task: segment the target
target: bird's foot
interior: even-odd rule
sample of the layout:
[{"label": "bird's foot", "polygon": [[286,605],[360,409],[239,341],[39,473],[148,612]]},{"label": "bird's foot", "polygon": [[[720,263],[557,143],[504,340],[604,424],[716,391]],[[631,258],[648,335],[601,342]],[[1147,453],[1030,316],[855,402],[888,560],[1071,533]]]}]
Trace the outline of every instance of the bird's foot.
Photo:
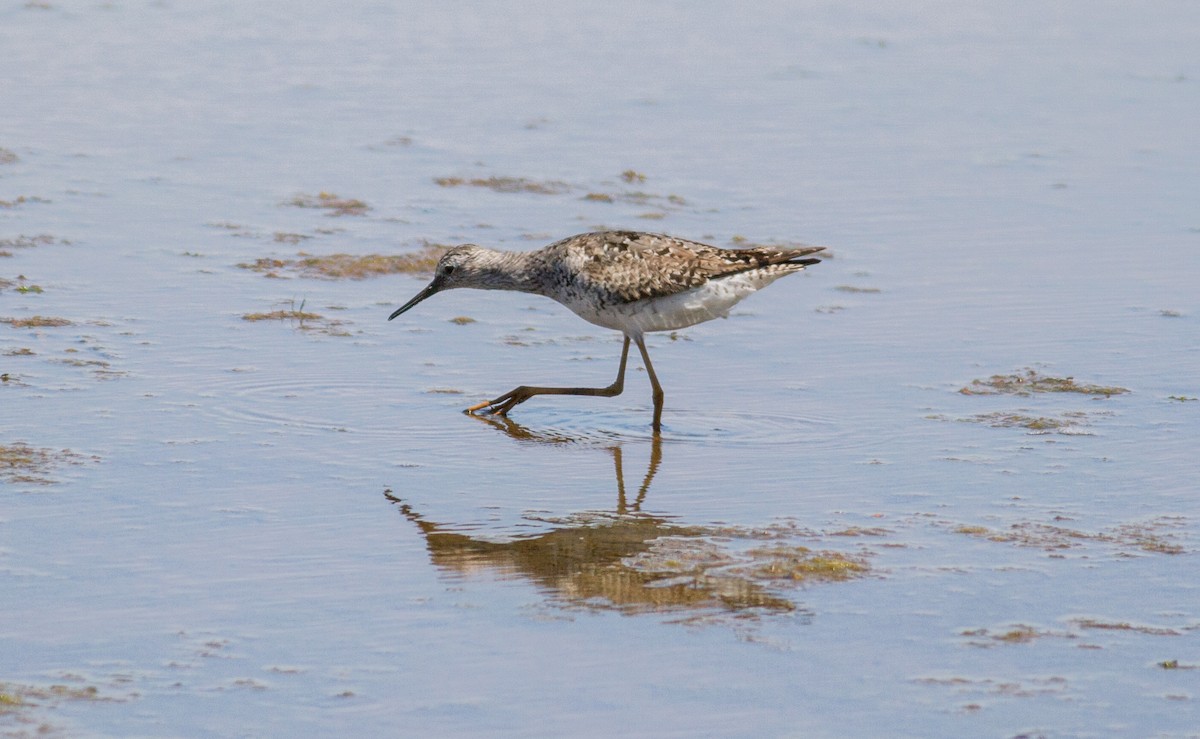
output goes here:
[{"label": "bird's foot", "polygon": [[535,394],[532,388],[521,386],[492,400],[481,402],[466,409],[464,413],[473,414],[480,411],[487,414],[505,416],[515,406],[527,400]]}]

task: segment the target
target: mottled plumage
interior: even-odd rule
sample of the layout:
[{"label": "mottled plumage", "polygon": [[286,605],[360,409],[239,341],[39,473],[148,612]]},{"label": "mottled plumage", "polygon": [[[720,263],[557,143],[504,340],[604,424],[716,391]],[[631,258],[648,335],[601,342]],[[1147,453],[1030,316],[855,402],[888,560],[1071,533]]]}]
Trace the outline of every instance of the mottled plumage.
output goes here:
[{"label": "mottled plumage", "polygon": [[540,250],[561,270],[572,276],[579,289],[593,295],[598,300],[611,304],[672,295],[729,275],[779,265],[780,275],[799,270],[819,259],[799,264],[791,261],[821,250],[822,246],[798,249],[779,249],[760,247],[741,250],[722,249],[701,243],[652,233],[610,231],[585,234],[562,240]]},{"label": "mottled plumage", "polygon": [[520,387],[494,400],[471,407],[468,412],[486,408],[502,415],[519,403],[537,394],[617,395],[621,390],[630,340],[638,344],[655,392],[655,430],[660,426],[662,393],[646,353],[643,336],[646,332],[678,329],[727,314],[731,307],[748,295],[779,278],[821,261],[810,256],[825,247],[725,249],[659,234],[624,231],[607,231],[576,235],[532,252],[504,252],[468,245],[451,248],[440,260],[431,284],[389,317],[389,321],[438,291],[458,287],[513,290],[551,297],[592,323],[623,332],[625,340],[618,380],[607,388],[544,388]]}]

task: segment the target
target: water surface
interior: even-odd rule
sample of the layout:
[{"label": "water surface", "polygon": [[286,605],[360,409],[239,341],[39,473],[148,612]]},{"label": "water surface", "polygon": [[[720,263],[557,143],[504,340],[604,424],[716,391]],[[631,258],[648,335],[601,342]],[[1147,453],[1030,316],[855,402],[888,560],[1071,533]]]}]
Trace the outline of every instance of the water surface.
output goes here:
[{"label": "water surface", "polygon": [[[781,3],[750,10],[717,3],[644,6],[476,4],[470,13],[435,3],[49,3],[17,4],[0,12],[0,253],[0,437],[0,448],[43,450],[36,469],[0,470],[0,726],[16,736],[54,729],[70,736],[508,734],[808,736],[1121,735],[1194,736],[1199,723],[1200,597],[1196,584],[1200,238],[1194,5],[1007,4],[1002,8]],[[238,265],[338,253],[389,256],[464,241],[522,250],[598,226],[655,230],[719,244],[804,242],[829,245],[833,258],[742,303],[732,317],[648,342],[667,395],[662,439],[651,436],[649,385],[634,364],[620,398],[536,398],[495,424],[458,411],[521,384],[607,384],[615,373],[621,340],[540,297],[466,291],[438,295],[390,324],[385,317],[425,283],[423,274],[322,280],[282,267],[273,278]],[[963,394],[962,387],[1027,370],[1129,393]],[[69,325],[21,325],[34,317],[66,319]]]}]

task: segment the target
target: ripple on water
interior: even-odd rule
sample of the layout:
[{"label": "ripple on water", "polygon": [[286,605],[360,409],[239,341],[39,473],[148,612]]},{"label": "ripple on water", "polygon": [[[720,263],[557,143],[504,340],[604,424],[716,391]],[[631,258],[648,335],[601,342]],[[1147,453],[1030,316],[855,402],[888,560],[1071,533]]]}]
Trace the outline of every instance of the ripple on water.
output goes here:
[{"label": "ripple on water", "polygon": [[[719,442],[724,445],[746,445],[751,446],[827,442],[845,435],[834,419],[811,416],[797,416],[739,411],[669,409],[665,412],[661,437],[664,442]],[[587,443],[610,444],[625,441],[647,441],[653,439],[649,409],[619,408],[601,410],[589,409],[573,412],[564,408],[545,408],[523,413],[517,411],[513,420],[536,437],[545,439],[556,438]]]},{"label": "ripple on water", "polygon": [[[351,433],[380,437],[394,437],[398,427],[397,417],[402,410],[410,414],[415,408],[401,409],[397,398],[404,394],[391,382],[318,377],[276,378],[267,379],[241,375],[230,375],[206,388],[200,395],[203,400],[200,405],[204,412],[220,421],[255,427],[268,427]],[[429,435],[453,432],[439,423],[426,429]],[[442,412],[432,404],[420,413]]]},{"label": "ripple on water", "polygon": [[[221,420],[249,426],[342,432],[392,438],[398,431],[398,414],[412,422],[415,417],[424,421],[422,434],[428,437],[460,437],[465,428],[452,417],[468,404],[466,396],[424,395],[406,399],[393,382],[319,377],[301,377],[271,380],[242,375],[229,375],[201,392],[203,411]],[[751,446],[807,444],[825,447],[864,443],[862,435],[855,435],[834,417],[732,410],[666,409],[661,440],[672,443],[719,443],[723,445]],[[509,419],[476,415],[474,422],[487,424],[520,440],[538,443],[574,443],[607,446],[625,441],[648,441],[653,439],[648,408],[620,407],[530,405],[517,409]],[[463,415],[462,424],[470,424],[472,419]]]}]

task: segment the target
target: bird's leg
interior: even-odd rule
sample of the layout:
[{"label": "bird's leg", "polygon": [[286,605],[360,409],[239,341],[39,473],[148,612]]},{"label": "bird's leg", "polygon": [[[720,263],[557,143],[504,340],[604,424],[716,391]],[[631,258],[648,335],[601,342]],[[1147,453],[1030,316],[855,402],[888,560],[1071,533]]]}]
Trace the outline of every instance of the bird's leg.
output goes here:
[{"label": "bird's leg", "polygon": [[514,407],[537,395],[581,395],[607,397],[618,396],[623,390],[623,384],[631,338],[625,336],[617,378],[610,386],[599,388],[565,388],[520,386],[492,400],[482,402],[468,408],[465,412],[470,414],[482,410],[489,413],[504,416]]},{"label": "bird's leg", "polygon": [[652,428],[656,434],[661,431],[661,417],[663,408],[664,394],[661,386],[659,383],[651,363],[643,338],[639,336],[636,341],[645,365],[646,369],[652,388],[652,396],[654,403],[654,412]]}]

